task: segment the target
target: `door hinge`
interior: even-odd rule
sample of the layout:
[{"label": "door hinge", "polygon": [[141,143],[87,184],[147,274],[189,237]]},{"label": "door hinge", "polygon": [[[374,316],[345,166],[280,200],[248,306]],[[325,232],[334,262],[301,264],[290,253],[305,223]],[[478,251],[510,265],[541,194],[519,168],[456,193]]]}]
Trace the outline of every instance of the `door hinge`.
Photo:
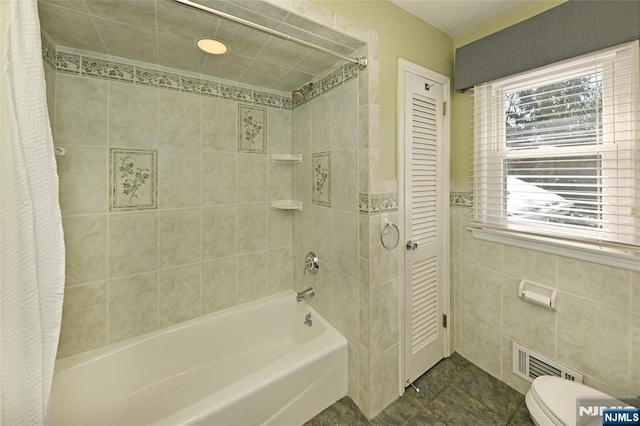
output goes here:
[{"label": "door hinge", "polygon": [[443,116],[446,116],[447,114],[447,102],[443,102]]},{"label": "door hinge", "polygon": [[443,328],[447,328],[447,315],[445,314],[443,314]]}]

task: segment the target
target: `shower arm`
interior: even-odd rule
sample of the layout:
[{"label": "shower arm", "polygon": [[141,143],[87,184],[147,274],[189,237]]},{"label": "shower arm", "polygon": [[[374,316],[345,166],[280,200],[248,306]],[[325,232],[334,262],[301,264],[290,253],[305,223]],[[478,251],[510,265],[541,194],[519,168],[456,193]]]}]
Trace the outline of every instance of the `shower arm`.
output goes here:
[{"label": "shower arm", "polygon": [[189,0],[170,0],[170,1],[207,12],[216,16],[269,34],[292,42],[309,48],[314,49],[339,58],[355,64],[359,70],[363,70],[367,67],[368,61],[366,58],[352,58],[318,45],[306,41],[289,35],[285,33],[275,30],[230,14],[211,8]]}]

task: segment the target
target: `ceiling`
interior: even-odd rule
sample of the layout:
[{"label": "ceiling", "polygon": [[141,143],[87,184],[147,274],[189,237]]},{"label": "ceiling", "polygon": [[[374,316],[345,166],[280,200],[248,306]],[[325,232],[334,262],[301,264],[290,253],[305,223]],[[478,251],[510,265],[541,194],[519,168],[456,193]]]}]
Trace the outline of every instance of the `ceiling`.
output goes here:
[{"label": "ceiling", "polygon": [[[321,76],[346,62],[332,56],[177,3],[171,0],[38,0],[38,7],[42,29],[58,47],[63,46],[134,60],[272,89],[290,92]],[[253,0],[198,0],[201,4],[282,32],[352,57],[364,43],[264,2]],[[196,48],[195,41],[203,37],[214,37],[229,45],[229,53],[221,56],[208,55]]]},{"label": "ceiling", "polygon": [[471,29],[480,25],[532,0],[390,0],[395,4],[451,36],[456,37]]}]

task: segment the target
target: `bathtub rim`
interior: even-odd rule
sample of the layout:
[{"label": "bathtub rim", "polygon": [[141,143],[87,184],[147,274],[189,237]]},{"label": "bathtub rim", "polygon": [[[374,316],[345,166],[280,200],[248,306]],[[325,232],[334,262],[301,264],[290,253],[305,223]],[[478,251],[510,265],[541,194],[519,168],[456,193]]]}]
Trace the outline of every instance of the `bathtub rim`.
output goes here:
[{"label": "bathtub rim", "polygon": [[[54,370],[54,380],[56,372],[79,367],[84,365],[101,359],[136,345],[153,339],[159,336],[166,335],[177,332],[181,330],[219,317],[220,318],[247,311],[276,302],[283,301],[289,298],[295,301],[296,293],[294,290],[290,289],[240,304],[232,306],[210,313],[167,327],[152,331],[86,351],[56,359]],[[331,330],[343,337],[345,337],[323,317],[304,299],[302,302],[312,315],[314,321],[320,323],[323,327]]]}]

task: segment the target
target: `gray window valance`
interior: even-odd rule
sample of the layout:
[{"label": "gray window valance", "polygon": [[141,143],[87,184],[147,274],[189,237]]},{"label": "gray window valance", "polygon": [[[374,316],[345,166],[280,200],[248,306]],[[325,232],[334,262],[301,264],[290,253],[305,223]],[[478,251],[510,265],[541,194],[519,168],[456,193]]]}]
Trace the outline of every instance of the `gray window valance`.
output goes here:
[{"label": "gray window valance", "polygon": [[572,0],[498,32],[456,49],[455,62],[455,89],[462,91],[475,85],[518,73],[640,38],[640,0],[618,1],[614,0],[587,1],[583,0]]}]

